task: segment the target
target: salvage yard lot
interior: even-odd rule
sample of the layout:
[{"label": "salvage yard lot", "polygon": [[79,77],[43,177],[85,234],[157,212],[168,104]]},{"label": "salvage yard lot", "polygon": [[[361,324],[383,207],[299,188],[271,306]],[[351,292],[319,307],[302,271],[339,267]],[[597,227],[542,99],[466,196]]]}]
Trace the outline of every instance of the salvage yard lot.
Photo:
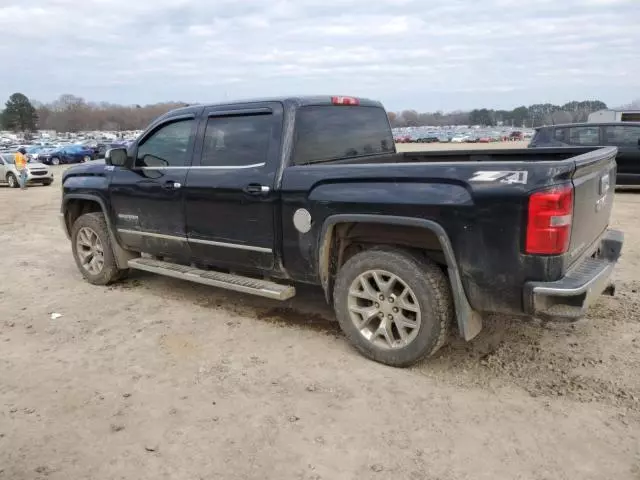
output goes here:
[{"label": "salvage yard lot", "polygon": [[[405,370],[389,368],[364,359],[349,347],[319,292],[302,288],[297,298],[284,304],[135,271],[124,283],[105,288],[87,284],[76,269],[67,240],[58,223],[61,169],[57,169],[54,186],[17,190],[0,188],[0,479],[309,479],[640,479],[640,222],[640,192],[618,192],[612,225],[625,231],[626,243],[616,275],[617,297],[601,299],[585,320],[575,324],[543,324],[496,316],[486,320],[482,335],[469,344],[454,339],[431,360]],[[470,145],[445,145],[449,148],[478,148]],[[415,149],[437,148],[421,144]]]}]

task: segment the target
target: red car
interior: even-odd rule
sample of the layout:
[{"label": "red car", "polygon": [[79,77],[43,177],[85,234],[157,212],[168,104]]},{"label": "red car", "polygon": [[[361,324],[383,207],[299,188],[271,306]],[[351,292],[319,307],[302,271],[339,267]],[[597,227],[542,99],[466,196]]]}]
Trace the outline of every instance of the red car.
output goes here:
[{"label": "red car", "polygon": [[405,135],[403,136],[399,136],[395,138],[394,139],[395,143],[407,143],[411,142],[411,138],[409,135]]}]

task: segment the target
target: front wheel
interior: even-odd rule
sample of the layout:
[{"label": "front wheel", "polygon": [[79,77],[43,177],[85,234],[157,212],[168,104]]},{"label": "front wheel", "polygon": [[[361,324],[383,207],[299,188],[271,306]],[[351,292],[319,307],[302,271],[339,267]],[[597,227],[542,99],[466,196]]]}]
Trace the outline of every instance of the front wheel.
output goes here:
[{"label": "front wheel", "polygon": [[86,280],[95,285],[107,285],[121,278],[127,272],[118,269],[112,249],[108,228],[103,214],[95,212],[85,214],[79,217],[75,222],[72,229],[72,250],[76,265]]},{"label": "front wheel", "polygon": [[42,182],[43,186],[50,186],[53,182],[53,180],[46,180]]},{"label": "front wheel", "polygon": [[93,159],[90,156],[86,155],[85,155],[82,160],[84,164],[85,163],[90,161]]},{"label": "front wheel", "polygon": [[57,157],[52,157],[50,161],[52,165],[60,165],[60,159]]},{"label": "front wheel", "polygon": [[381,363],[397,367],[408,367],[423,358],[434,354],[445,343],[454,314],[452,297],[448,280],[438,265],[411,252],[394,248],[376,248],[356,254],[344,264],[338,273],[334,291],[334,308],[343,332],[354,347],[366,357]]},{"label": "front wheel", "polygon": [[19,185],[19,183],[15,175],[11,173],[10,172],[7,176],[7,182],[9,187],[12,188],[17,188]]}]

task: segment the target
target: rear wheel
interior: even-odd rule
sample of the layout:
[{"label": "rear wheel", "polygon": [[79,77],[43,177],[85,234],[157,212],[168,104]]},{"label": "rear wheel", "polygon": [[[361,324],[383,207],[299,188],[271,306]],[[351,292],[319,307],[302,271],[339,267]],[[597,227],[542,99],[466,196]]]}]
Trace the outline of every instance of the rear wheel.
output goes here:
[{"label": "rear wheel", "polygon": [[7,182],[9,187],[12,188],[17,188],[19,185],[19,183],[15,175],[11,173],[10,172],[7,176]]},{"label": "rear wheel", "polygon": [[355,348],[368,358],[391,366],[405,367],[435,353],[445,342],[454,313],[451,292],[447,278],[437,265],[408,251],[392,248],[379,248],[358,253],[345,263],[338,273],[334,291],[334,308],[342,329]]},{"label": "rear wheel", "polygon": [[95,212],[85,214],[79,217],[75,222],[72,229],[72,250],[76,264],[85,279],[95,285],[107,285],[122,278],[127,271],[118,269],[112,249],[108,228],[103,214]]},{"label": "rear wheel", "polygon": [[83,158],[83,162],[87,162],[92,160],[92,158],[90,156],[86,155]]}]

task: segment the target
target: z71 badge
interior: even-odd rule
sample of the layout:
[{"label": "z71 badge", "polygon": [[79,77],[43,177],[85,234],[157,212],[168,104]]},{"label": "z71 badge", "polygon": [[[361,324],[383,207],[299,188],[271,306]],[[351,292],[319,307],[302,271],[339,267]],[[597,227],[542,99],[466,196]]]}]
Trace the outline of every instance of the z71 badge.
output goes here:
[{"label": "z71 badge", "polygon": [[476,171],[469,180],[471,182],[495,182],[507,184],[527,184],[528,172],[526,171]]}]

